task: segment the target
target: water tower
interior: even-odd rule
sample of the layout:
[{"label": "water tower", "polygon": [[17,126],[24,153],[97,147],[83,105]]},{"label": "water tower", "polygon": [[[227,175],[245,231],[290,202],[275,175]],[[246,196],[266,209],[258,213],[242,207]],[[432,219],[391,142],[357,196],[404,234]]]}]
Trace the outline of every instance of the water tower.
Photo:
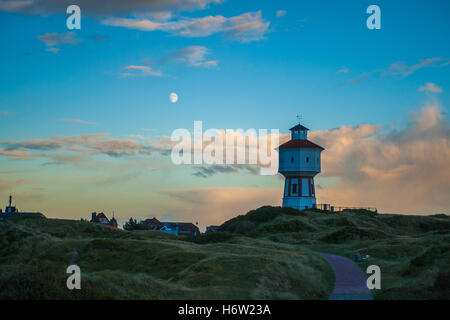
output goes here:
[{"label": "water tower", "polygon": [[307,139],[307,128],[299,124],[290,129],[291,133],[291,140],[279,146],[279,167],[278,171],[285,177],[285,181],[283,203],[283,207],[291,207],[301,210],[307,208],[311,208],[316,206],[315,188],[314,181],[314,176],[321,172],[321,152],[325,149]]}]

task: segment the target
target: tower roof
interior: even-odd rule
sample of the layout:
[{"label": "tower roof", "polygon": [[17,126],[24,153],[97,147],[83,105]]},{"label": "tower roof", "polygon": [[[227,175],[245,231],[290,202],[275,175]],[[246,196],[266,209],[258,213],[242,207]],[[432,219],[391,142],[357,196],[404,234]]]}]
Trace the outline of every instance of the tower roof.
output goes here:
[{"label": "tower roof", "polygon": [[319,149],[324,150],[324,148],[308,140],[291,140],[279,146],[279,149],[298,148],[315,148]]},{"label": "tower roof", "polygon": [[297,125],[289,129],[290,131],[299,130],[309,130],[309,129],[300,124]]}]

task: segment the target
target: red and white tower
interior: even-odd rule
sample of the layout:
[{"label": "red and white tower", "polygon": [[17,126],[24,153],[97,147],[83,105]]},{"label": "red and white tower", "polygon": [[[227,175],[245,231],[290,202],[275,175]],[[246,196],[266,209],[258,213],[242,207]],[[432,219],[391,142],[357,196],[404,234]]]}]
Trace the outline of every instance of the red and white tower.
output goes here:
[{"label": "red and white tower", "polygon": [[316,203],[315,193],[314,176],[321,172],[321,152],[325,149],[307,139],[307,128],[299,124],[290,129],[291,133],[291,140],[283,144],[279,148],[279,167],[278,171],[285,177],[285,182],[283,202],[283,207],[290,207],[302,210],[302,209],[315,207]]}]

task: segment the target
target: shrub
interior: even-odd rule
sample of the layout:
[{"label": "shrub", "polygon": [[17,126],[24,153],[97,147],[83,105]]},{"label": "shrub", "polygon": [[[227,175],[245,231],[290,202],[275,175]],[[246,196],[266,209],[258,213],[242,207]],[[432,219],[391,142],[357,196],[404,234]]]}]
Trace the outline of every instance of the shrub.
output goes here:
[{"label": "shrub", "polygon": [[144,224],[137,223],[136,219],[130,218],[129,221],[124,224],[123,229],[128,231],[139,230],[152,230],[150,227]]},{"label": "shrub", "polygon": [[255,223],[254,223],[250,221],[241,221],[237,226],[235,232],[241,234],[246,234],[250,232],[256,227]]},{"label": "shrub", "polygon": [[280,207],[264,206],[254,210],[252,210],[247,213],[246,216],[247,219],[254,222],[259,223],[269,222],[273,220],[277,217],[280,216]]}]

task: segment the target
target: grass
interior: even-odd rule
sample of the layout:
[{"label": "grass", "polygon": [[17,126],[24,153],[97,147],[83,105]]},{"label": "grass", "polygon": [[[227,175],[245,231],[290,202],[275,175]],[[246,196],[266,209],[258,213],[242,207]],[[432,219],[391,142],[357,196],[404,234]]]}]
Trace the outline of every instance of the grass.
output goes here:
[{"label": "grass", "polygon": [[[251,237],[266,239],[279,243],[287,243],[312,250],[342,255],[354,260],[356,252],[371,256],[370,264],[379,265],[381,269],[382,289],[371,291],[376,299],[448,299],[450,290],[448,271],[450,264],[450,221],[449,216],[442,214],[430,216],[419,216],[376,214],[366,211],[352,210],[331,214],[318,210],[307,210],[295,212],[276,207],[261,207],[261,212],[264,218],[259,221],[254,220],[255,211],[230,220],[222,225],[221,230],[243,234]],[[360,264],[364,272],[369,264]]]},{"label": "grass", "polygon": [[[260,239],[223,233],[199,237],[180,237],[155,231],[125,231],[86,222],[36,218],[20,218],[0,222],[0,299],[258,299],[325,299],[332,290],[333,274],[327,263],[318,255],[306,248]],[[82,289],[70,291],[66,287],[66,266],[76,263],[80,266],[82,274]]]},{"label": "grass", "polygon": [[[299,210],[265,206],[224,222],[217,233],[192,237],[172,235],[156,231],[125,231],[86,222],[26,217],[0,222],[0,299],[326,299],[333,289],[334,275],[328,263],[315,252],[319,251],[338,254],[353,259],[356,252],[371,256],[371,263],[381,267],[381,290],[372,290],[375,299],[449,299],[450,285],[450,220],[447,215],[417,216],[374,214],[370,212],[354,210],[330,214],[319,210]],[[68,291],[65,286],[67,265],[77,263],[82,270],[82,290]],[[365,271],[368,263],[359,265]]]}]

